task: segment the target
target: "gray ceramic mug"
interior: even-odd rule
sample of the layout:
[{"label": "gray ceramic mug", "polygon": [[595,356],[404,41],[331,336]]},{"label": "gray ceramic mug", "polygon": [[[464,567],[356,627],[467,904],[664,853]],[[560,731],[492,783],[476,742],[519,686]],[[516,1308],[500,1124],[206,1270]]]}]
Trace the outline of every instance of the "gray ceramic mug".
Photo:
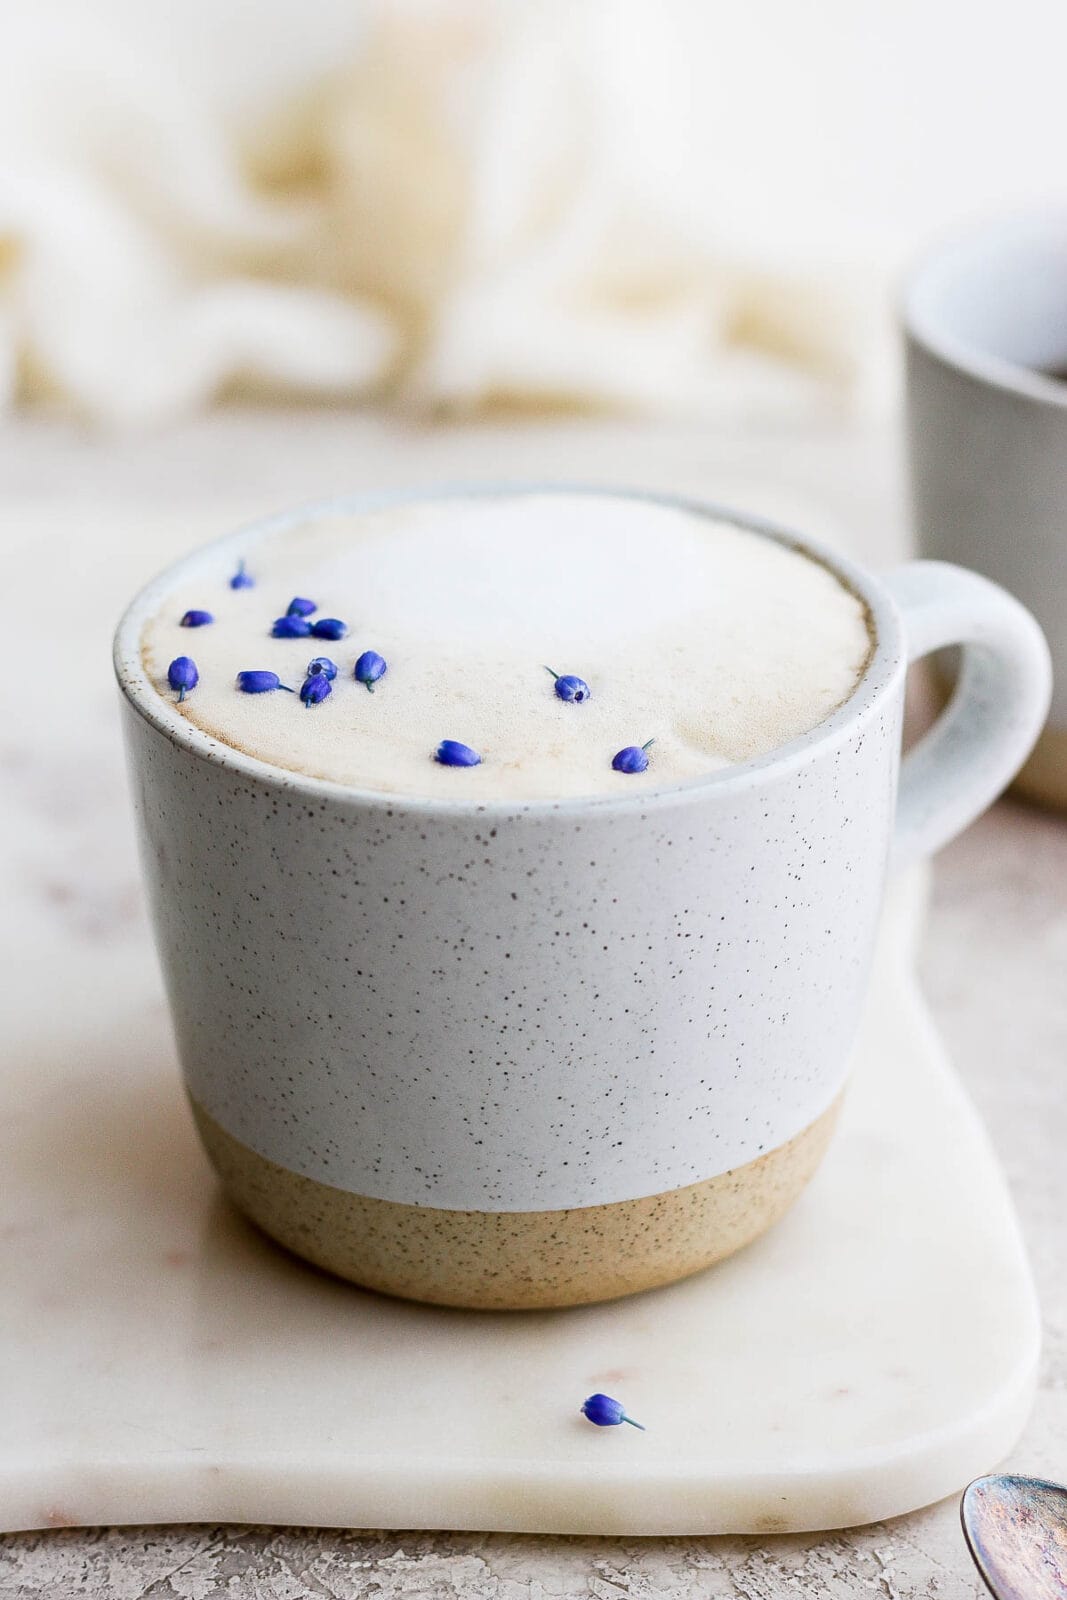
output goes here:
[{"label": "gray ceramic mug", "polygon": [[[810,733],[749,764],[673,787],[586,799],[478,804],[366,792],[276,769],[209,738],[157,692],[141,664],[140,635],[176,578],[221,582],[258,536],[304,520],[300,511],[197,552],[138,596],[119,628],[115,647],[144,867],[189,1097],[208,1153],[236,1202],[271,1235],[311,1260],[368,1287],[446,1304],[501,1308],[564,1305],[618,1296],[691,1273],[750,1241],[786,1209],[815,1169],[830,1135],[867,980],[890,845],[903,861],[936,848],[992,800],[1025,758],[1048,707],[1048,657],[1037,625],[1016,601],[980,577],[940,563],[914,563],[883,580],[791,533],[718,509],[652,496],[805,550],[866,601],[874,634],[870,663],[850,700]],[[958,696],[898,776],[904,679],[909,660],[948,644],[962,644],[966,665]],[[360,511],[406,498],[358,496],[334,508]]]},{"label": "gray ceramic mug", "polygon": [[972,227],[938,245],[915,266],[904,288],[902,315],[906,341],[908,442],[917,535],[922,554],[964,563],[1012,589],[1040,621],[1052,651],[1055,684],[1049,724],[1018,780],[1019,789],[1045,802],[1067,808],[1067,212],[1009,217]]}]

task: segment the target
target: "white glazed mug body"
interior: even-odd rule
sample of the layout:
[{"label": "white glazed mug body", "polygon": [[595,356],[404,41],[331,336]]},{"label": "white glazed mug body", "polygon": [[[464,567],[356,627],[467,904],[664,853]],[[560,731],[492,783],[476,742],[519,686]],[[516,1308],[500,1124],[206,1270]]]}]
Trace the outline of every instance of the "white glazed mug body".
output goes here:
[{"label": "white glazed mug body", "polygon": [[[1047,703],[1047,660],[1028,614],[985,581],[933,563],[902,569],[886,589],[850,564],[808,547],[867,601],[875,637],[870,664],[853,697],[818,729],[761,760],[696,783],[602,799],[472,805],[360,792],[277,770],[211,741],[162,702],[143,676],[137,640],[162,588],[155,584],[135,603],[119,631],[117,655],[144,867],[188,1091],[209,1153],[239,1204],[272,1234],[310,1259],[374,1288],[446,1303],[500,1307],[569,1304],[629,1292],[688,1273],[748,1242],[786,1208],[814,1170],[829,1137],[865,989],[894,827],[904,677],[909,655],[970,638],[972,679],[914,763],[901,803],[902,852],[932,849],[991,799],[1026,755]],[[890,587],[915,619],[912,648]],[[746,518],[732,518],[768,537],[795,540]]]}]

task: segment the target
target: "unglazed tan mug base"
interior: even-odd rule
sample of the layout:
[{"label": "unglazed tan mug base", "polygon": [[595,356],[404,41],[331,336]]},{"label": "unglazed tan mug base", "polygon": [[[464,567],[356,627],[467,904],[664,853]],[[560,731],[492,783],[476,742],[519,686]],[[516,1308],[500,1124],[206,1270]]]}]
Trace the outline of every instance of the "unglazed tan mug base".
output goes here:
[{"label": "unglazed tan mug base", "polygon": [[841,1099],[794,1138],[747,1164],[699,1183],[640,1199],[567,1210],[492,1213],[411,1206],[354,1194],[297,1174],[270,1161],[231,1136],[194,1101],[193,1112],[207,1152],[231,1198],[248,1217],[273,1238],[310,1262],[360,1286],[404,1298],[460,1308],[502,1310],[562,1307],[613,1299],[680,1279],[721,1260],[752,1241],[787,1211],[814,1173],[828,1145]]}]

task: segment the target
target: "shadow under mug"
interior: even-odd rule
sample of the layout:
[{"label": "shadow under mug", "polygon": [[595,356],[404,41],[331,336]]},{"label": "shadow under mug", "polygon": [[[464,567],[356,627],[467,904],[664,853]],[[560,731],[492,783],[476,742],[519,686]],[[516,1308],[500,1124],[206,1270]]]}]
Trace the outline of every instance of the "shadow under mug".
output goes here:
[{"label": "shadow under mug", "polygon": [[[874,640],[868,665],[853,695],[815,730],[750,763],[676,786],[586,799],[475,804],[361,791],[274,768],[209,738],[157,692],[141,663],[140,634],[176,579],[219,582],[258,535],[301,522],[307,510],[273,520],[192,555],[138,596],[119,627],[115,651],[145,875],[187,1088],[204,1145],[234,1200],[265,1231],[311,1261],[369,1288],[449,1305],[500,1309],[568,1305],[611,1298],[683,1277],[747,1244],[787,1209],[814,1171],[830,1137],[869,972],[890,849],[903,861],[937,848],[986,806],[1025,759],[1048,708],[1048,655],[1036,623],[1016,601],[981,577],[941,563],[912,563],[883,579],[786,531],[714,507],[649,495],[805,551],[866,602]],[[944,645],[962,645],[965,666],[954,702],[900,767],[900,730],[907,663]],[[328,509],[356,512],[434,495],[355,496]]]},{"label": "shadow under mug", "polygon": [[[964,563],[1010,589],[1036,615],[1053,653],[1054,688],[1049,723],[1015,784],[1022,793],[1045,803],[1067,809],[1067,210],[1049,213],[1014,215],[970,226],[935,246],[914,266],[904,285],[901,308],[906,350],[907,439],[917,541],[923,555]],[[939,675],[951,682],[951,661],[938,661]]]}]

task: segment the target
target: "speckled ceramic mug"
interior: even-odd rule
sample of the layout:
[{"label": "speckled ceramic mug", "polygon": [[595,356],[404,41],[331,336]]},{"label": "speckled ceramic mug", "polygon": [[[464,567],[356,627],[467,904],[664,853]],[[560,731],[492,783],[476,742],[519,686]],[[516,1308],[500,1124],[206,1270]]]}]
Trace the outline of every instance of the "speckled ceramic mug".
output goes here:
[{"label": "speckled ceramic mug", "polygon": [[[213,740],[179,715],[146,678],[139,653],[142,628],[175,578],[172,572],[143,591],[119,626],[116,649],[143,861],[189,1095],[204,1144],[232,1197],[265,1231],[311,1261],[369,1288],[450,1305],[497,1308],[562,1306],[614,1297],[682,1277],[744,1246],[786,1210],[813,1172],[829,1139],[863,997],[891,844],[902,859],[934,849],[978,814],[1020,767],[1044,718],[1049,690],[1047,650],[1029,613],[988,581],[946,564],[917,563],[878,581],[850,562],[746,516],[654,495],[805,550],[866,601],[875,638],[867,670],[849,701],[810,733],[751,763],[669,788],[590,799],[476,804],[358,791],[272,767]],[[909,660],[946,644],[962,644],[966,664],[957,698],[898,774],[904,678]],[[194,578],[200,563],[248,549],[251,529],[180,564]],[[419,496],[357,496],[334,507],[352,512]],[[304,518],[307,510],[262,525],[272,533]]]},{"label": "speckled ceramic mug", "polygon": [[1054,211],[1014,215],[974,225],[935,246],[911,271],[901,300],[907,359],[908,442],[917,537],[925,555],[965,562],[1015,592],[1038,618],[1052,650],[1055,684],[1049,723],[1016,782],[1021,793],[1067,811],[1067,208]]}]

